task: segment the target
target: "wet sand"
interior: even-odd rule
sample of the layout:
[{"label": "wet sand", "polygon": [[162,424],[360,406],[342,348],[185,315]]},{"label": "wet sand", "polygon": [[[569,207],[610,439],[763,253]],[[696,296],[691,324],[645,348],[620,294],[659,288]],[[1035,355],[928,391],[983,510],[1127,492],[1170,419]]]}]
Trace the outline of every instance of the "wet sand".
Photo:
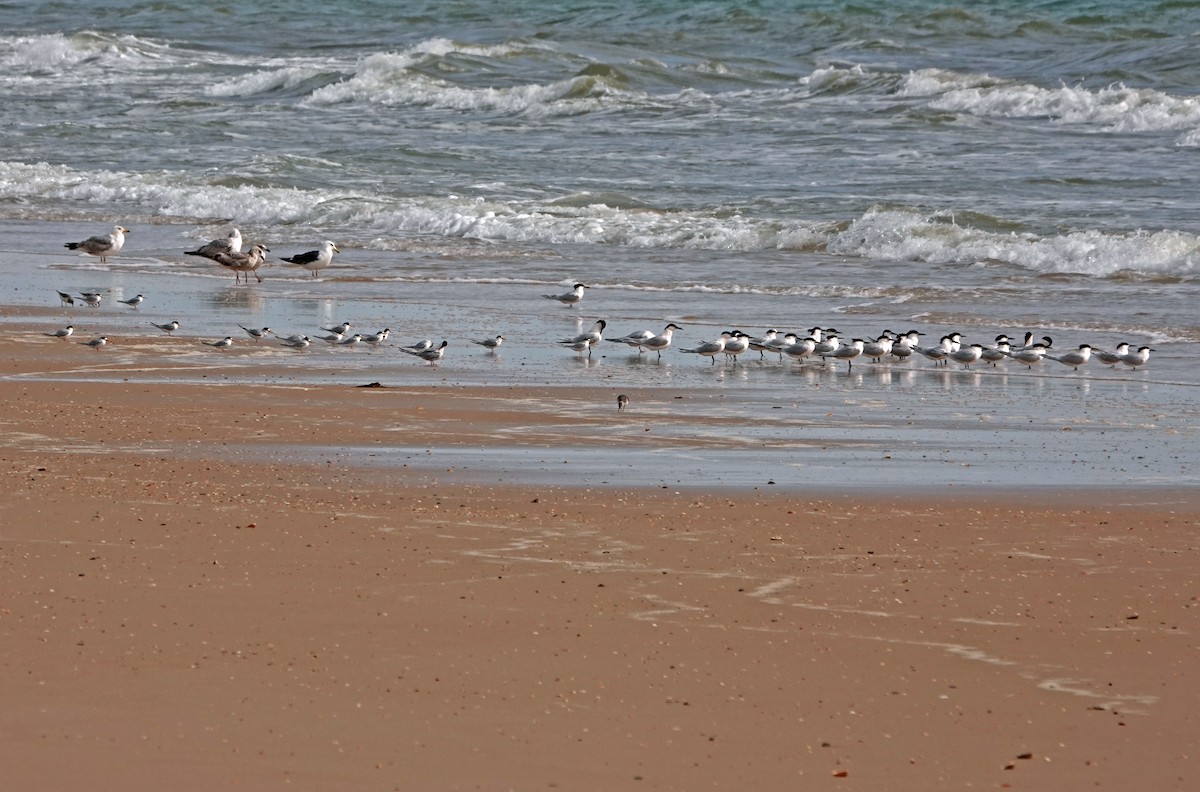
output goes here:
[{"label": "wet sand", "polygon": [[[1197,490],[1165,488],[871,490],[820,494],[797,487],[620,486],[556,476],[526,482],[514,471],[479,473],[439,464],[441,448],[484,457],[506,437],[553,455],[562,414],[597,397],[588,390],[456,387],[415,383],[375,389],[287,384],[286,370],[256,386],[209,371],[183,384],[135,365],[91,378],[78,375],[79,363],[104,354],[49,341],[0,341],[0,468],[6,474],[0,508],[0,764],[12,789],[282,789],[517,790],[540,789],[1186,789],[1194,785],[1197,665]],[[603,448],[614,413],[583,411],[580,447]],[[647,454],[698,440],[639,440]]]}]

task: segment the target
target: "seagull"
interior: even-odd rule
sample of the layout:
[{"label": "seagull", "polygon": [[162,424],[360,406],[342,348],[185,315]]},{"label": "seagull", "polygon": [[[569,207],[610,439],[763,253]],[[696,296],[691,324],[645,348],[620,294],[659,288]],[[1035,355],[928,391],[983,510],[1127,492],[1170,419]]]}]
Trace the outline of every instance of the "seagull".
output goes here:
[{"label": "seagull", "polygon": [[620,394],[617,398],[617,406],[618,412],[623,411],[628,404],[629,400],[628,396],[624,394]]},{"label": "seagull", "polygon": [[1085,364],[1089,361],[1092,351],[1091,346],[1085,343],[1080,345],[1078,350],[1069,351],[1059,355],[1054,355],[1046,354],[1047,358],[1072,367],[1075,371],[1080,366]]},{"label": "seagull", "polygon": [[98,307],[102,300],[102,295],[98,293],[81,293],[81,300],[87,305],[91,307]]},{"label": "seagull", "polygon": [[432,340],[429,339],[425,339],[405,347],[406,350],[411,350],[415,353],[419,353],[430,349],[434,346]]},{"label": "seagull", "polygon": [[145,300],[144,295],[139,293],[134,297],[127,299],[117,301],[131,307],[136,307]]},{"label": "seagull", "polygon": [[430,348],[419,351],[414,351],[404,347],[400,348],[402,352],[419,357],[429,362],[431,366],[434,366],[438,360],[442,359],[445,349],[448,344],[447,340],[443,340],[439,346],[435,348]]},{"label": "seagull", "polygon": [[1111,352],[1100,350],[1093,350],[1093,355],[1101,362],[1112,367],[1122,362],[1122,358],[1129,353],[1130,344],[1126,342],[1122,342]]},{"label": "seagull", "polygon": [[1143,346],[1138,348],[1137,352],[1123,355],[1120,362],[1129,367],[1135,369],[1147,363],[1149,358],[1150,352],[1157,351],[1147,346]]},{"label": "seagull", "polygon": [[472,343],[482,346],[488,349],[493,353],[495,353],[496,349],[502,344],[505,339],[503,335],[498,335],[492,338],[477,340],[472,339]]},{"label": "seagull", "polygon": [[317,277],[317,272],[329,266],[334,252],[341,252],[333,241],[325,240],[318,250],[307,252],[290,257],[283,257],[283,261],[294,264],[309,270],[313,278]]},{"label": "seagull", "polygon": [[203,341],[204,344],[220,349],[228,348],[232,345],[233,341],[232,337],[228,336],[223,339],[218,341]]},{"label": "seagull", "polygon": [[44,334],[51,337],[59,338],[64,340],[73,334],[74,330],[73,324]]},{"label": "seagull", "polygon": [[334,327],[321,327],[320,329],[326,332],[333,333],[339,335],[345,335],[353,325],[350,322],[346,321]]},{"label": "seagull", "polygon": [[363,336],[361,340],[373,346],[377,346],[386,341],[390,334],[390,328],[386,328],[376,333]]},{"label": "seagull", "polygon": [[63,306],[74,306],[74,299],[70,294],[59,291],[57,293]]},{"label": "seagull", "polygon": [[715,365],[715,358],[723,352],[728,341],[732,336],[731,331],[724,331],[720,337],[713,341],[702,342],[695,347],[686,349],[681,349],[682,352],[704,356],[710,356],[711,364]]},{"label": "seagull", "polygon": [[683,329],[673,323],[669,323],[660,334],[649,337],[635,344],[630,344],[639,347],[639,354],[644,350],[652,350],[656,352],[660,360],[661,358],[661,352],[671,346],[673,338],[673,334],[675,330]]},{"label": "seagull", "polygon": [[291,336],[286,338],[280,339],[280,344],[293,348],[302,349],[308,347],[310,343],[309,337],[306,335],[301,336]]},{"label": "seagull", "polygon": [[66,243],[64,247],[71,250],[80,250],[87,254],[100,257],[101,263],[106,263],[108,256],[118,254],[124,245],[126,233],[130,233],[129,229],[116,224],[110,234],[102,236],[94,236],[79,242]]},{"label": "seagull", "polygon": [[257,341],[272,333],[271,329],[268,327],[264,327],[260,329],[249,328],[239,325],[239,327],[245,331],[249,336]]},{"label": "seagull", "polygon": [[235,283],[241,281],[241,273],[247,273],[246,281],[248,284],[248,274],[254,274],[258,282],[262,282],[262,278],[258,275],[256,270],[265,262],[265,253],[270,250],[261,244],[254,244],[247,253],[235,252],[224,252],[218,253],[211,258],[223,266],[235,272]]},{"label": "seagull", "polygon": [[96,350],[106,345],[108,339],[104,336],[102,336],[88,341],[78,342],[84,345],[91,347]]},{"label": "seagull", "polygon": [[234,227],[225,238],[212,240],[194,251],[185,251],[185,255],[194,255],[216,260],[219,254],[240,253],[242,249],[243,239],[239,230]]},{"label": "seagull", "polygon": [[148,322],[153,326],[165,332],[169,335],[171,334],[181,326],[177,320],[172,320],[171,322],[164,324],[159,324],[152,322]]},{"label": "seagull", "polygon": [[583,299],[584,293],[584,289],[588,288],[585,284],[579,283],[575,283],[571,291],[565,293],[556,295],[548,294],[542,294],[544,298],[556,300],[568,306],[573,306],[579,303]]}]

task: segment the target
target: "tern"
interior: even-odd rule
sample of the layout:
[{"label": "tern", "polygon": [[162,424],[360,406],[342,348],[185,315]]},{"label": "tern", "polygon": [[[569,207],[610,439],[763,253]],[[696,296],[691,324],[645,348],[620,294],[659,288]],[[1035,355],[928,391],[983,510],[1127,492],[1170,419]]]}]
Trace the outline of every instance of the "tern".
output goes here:
[{"label": "tern", "polygon": [[448,345],[447,341],[443,340],[439,346],[435,348],[431,348],[419,351],[414,351],[404,347],[400,348],[402,352],[419,357],[429,362],[431,366],[435,366],[437,362],[443,358],[445,349]]},{"label": "tern", "polygon": [[159,324],[152,322],[148,322],[153,326],[163,331],[169,335],[182,326],[177,320],[172,320],[171,322],[164,324]]},{"label": "tern", "polygon": [[542,294],[544,298],[556,300],[565,305],[573,307],[579,303],[583,298],[585,289],[589,287],[581,283],[576,283],[571,290],[565,293],[556,295],[550,294]]},{"label": "tern", "polygon": [[1024,364],[1031,370],[1034,365],[1042,363],[1046,353],[1046,346],[1039,342],[1024,348],[1011,351],[1007,354],[1011,359]]},{"label": "tern", "polygon": [[102,295],[98,293],[93,293],[90,292],[86,293],[81,293],[81,298],[84,303],[90,307],[98,307],[102,300]]},{"label": "tern", "polygon": [[1127,354],[1121,357],[1121,362],[1131,368],[1136,369],[1148,363],[1150,352],[1157,351],[1147,346],[1143,346],[1138,348],[1137,352]]},{"label": "tern", "polygon": [[373,346],[378,346],[384,342],[390,335],[390,328],[386,328],[376,333],[362,336],[362,341]]},{"label": "tern", "polygon": [[84,345],[91,347],[96,350],[97,350],[106,345],[108,337],[102,336],[91,340],[79,342]]},{"label": "tern", "polygon": [[505,339],[503,335],[498,335],[493,338],[490,338],[478,340],[472,339],[471,342],[484,347],[494,353],[499,346],[503,343]]},{"label": "tern", "polygon": [[643,351],[648,350],[655,351],[661,360],[661,352],[672,345],[674,331],[683,329],[673,323],[669,323],[660,334],[654,335],[636,342],[632,341],[628,343],[639,348],[639,354]]},{"label": "tern", "polygon": [[352,324],[347,321],[333,327],[321,327],[320,329],[327,332],[339,335],[344,335],[351,329]]},{"label": "tern", "polygon": [[218,341],[201,341],[205,344],[219,349],[223,349],[231,346],[233,342],[232,337],[228,336]]},{"label": "tern", "polygon": [[45,335],[65,340],[74,333],[74,329],[73,325],[69,325],[51,332],[44,333]]},{"label": "tern", "polygon": [[983,344],[973,344],[972,345],[960,348],[951,352],[948,357],[956,362],[963,364],[965,368],[969,369],[971,364],[979,361],[982,357],[984,350]]},{"label": "tern", "polygon": [[[816,340],[812,337],[807,337],[802,339],[797,339],[792,343],[783,348],[783,353],[792,358],[801,361],[813,354],[817,344]],[[789,336],[794,338],[791,333]]]},{"label": "tern", "polygon": [[681,349],[680,351],[687,353],[710,357],[711,364],[715,365],[716,357],[723,352],[728,341],[732,336],[731,332],[725,331],[715,340],[701,343],[692,348]]},{"label": "tern", "polygon": [[116,224],[110,234],[90,237],[80,242],[70,242],[63,245],[69,250],[79,250],[87,254],[99,257],[102,263],[106,263],[108,256],[119,254],[125,242],[125,234],[130,233],[129,229]]},{"label": "tern", "polygon": [[877,363],[884,357],[890,354],[894,345],[891,331],[886,331],[873,341],[865,343],[862,351],[862,355]]},{"label": "tern", "polygon": [[852,361],[863,353],[865,343],[863,339],[855,338],[848,344],[844,344],[838,347],[830,356],[837,360],[846,360],[848,364],[848,373],[852,368]]},{"label": "tern", "polygon": [[1089,361],[1092,351],[1091,346],[1085,343],[1080,345],[1077,350],[1068,351],[1060,355],[1045,354],[1047,358],[1072,367],[1074,371]]},{"label": "tern", "polygon": [[311,343],[307,335],[300,336],[291,336],[286,338],[280,339],[280,344],[293,348],[302,349],[308,347]]},{"label": "tern", "polygon": [[245,331],[250,337],[258,341],[272,333],[271,329],[268,327],[264,327],[260,329],[249,328],[239,325],[239,327]]},{"label": "tern", "polygon": [[1111,352],[1100,350],[1093,350],[1093,355],[1101,362],[1112,367],[1122,362],[1122,360],[1129,352],[1130,344],[1126,342],[1122,342]]},{"label": "tern", "polygon": [[138,294],[134,297],[117,301],[131,307],[136,307],[142,303],[145,299],[143,294]]}]

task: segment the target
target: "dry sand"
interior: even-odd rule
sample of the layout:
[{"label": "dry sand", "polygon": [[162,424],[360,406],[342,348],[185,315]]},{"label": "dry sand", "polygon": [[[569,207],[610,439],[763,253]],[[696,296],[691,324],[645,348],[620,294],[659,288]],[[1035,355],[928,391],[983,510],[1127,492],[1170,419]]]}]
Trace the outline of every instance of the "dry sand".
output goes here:
[{"label": "dry sand", "polygon": [[691,491],[479,484],[445,471],[305,461],[286,447],[389,443],[401,415],[431,419],[404,433],[407,444],[480,444],[507,427],[532,424],[525,393],[453,400],[436,389],[282,388],[70,381],[12,375],[58,370],[57,350],[43,343],[36,356],[6,344],[0,382],[0,467],[6,476],[0,510],[0,755],[5,789],[596,790],[1192,789],[1196,784],[1198,662],[1197,495],[1195,491],[957,494],[953,500],[883,493],[822,499],[772,490]]}]

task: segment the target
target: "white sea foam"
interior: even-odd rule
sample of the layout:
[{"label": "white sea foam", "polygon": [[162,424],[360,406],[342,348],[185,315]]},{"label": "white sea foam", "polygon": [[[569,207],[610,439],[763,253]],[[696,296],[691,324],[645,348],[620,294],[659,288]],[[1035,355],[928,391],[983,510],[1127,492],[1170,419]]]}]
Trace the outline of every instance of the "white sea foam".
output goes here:
[{"label": "white sea foam", "polygon": [[1078,86],[1064,85],[1048,87],[976,74],[964,74],[938,69],[924,69],[906,74],[897,92],[900,96],[929,98],[929,106],[939,110],[1008,118],[1046,118],[1057,124],[1091,126],[1106,132],[1128,133],[1184,131],[1181,141],[1193,146],[1200,123],[1200,98],[1175,96],[1149,88],[1133,88],[1117,84],[1094,90]]},{"label": "white sea foam", "polygon": [[[162,216],[233,218],[243,224],[365,228],[373,235],[425,235],[473,240],[726,251],[796,250],[882,261],[915,261],[942,264],[1006,263],[1037,273],[1065,273],[1105,277],[1129,271],[1154,275],[1182,276],[1200,272],[1200,237],[1176,230],[1113,232],[1084,229],[1046,236],[1028,232],[1001,232],[953,223],[948,217],[904,207],[874,208],[841,227],[822,221],[751,217],[725,212],[655,210],[640,206],[616,207],[577,196],[554,202],[491,200],[456,195],[396,197],[359,192],[193,183],[177,173],[79,172],[63,166],[0,162],[0,199],[23,201],[33,196],[105,207],[124,205]],[[880,291],[863,297],[904,301],[906,295]]]}]

